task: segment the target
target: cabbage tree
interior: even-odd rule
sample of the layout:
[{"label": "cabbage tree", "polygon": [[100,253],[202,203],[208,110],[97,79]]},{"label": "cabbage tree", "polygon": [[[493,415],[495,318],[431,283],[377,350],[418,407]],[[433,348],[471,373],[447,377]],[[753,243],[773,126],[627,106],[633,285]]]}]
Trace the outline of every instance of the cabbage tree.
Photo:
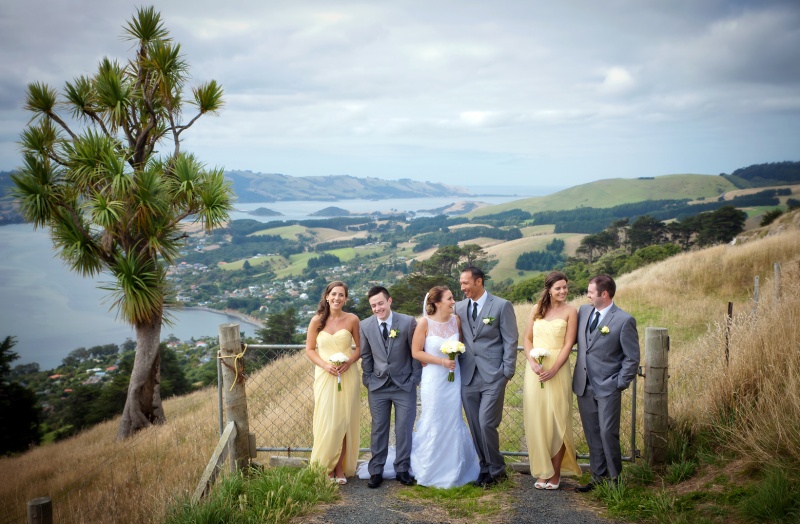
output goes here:
[{"label": "cabbage tree", "polygon": [[207,169],[196,157],[181,150],[182,135],[202,116],[217,114],[223,105],[223,88],[213,80],[188,89],[188,65],[154,8],[139,8],[124,28],[123,38],[130,42],[133,56],[124,64],[108,57],[101,60],[93,76],[79,76],[66,83],[60,93],[44,83],[28,84],[25,107],[33,116],[21,135],[22,165],[12,179],[23,217],[37,228],[49,229],[56,250],[72,270],[88,277],[102,273],[114,277],[104,288],[110,290],[113,310],[136,330],[136,354],[118,438],[126,438],[142,428],[165,421],[160,392],[160,335],[169,296],[166,267],[175,260],[186,236],[181,221],[198,220],[208,232],[228,220],[233,194],[220,168]]}]

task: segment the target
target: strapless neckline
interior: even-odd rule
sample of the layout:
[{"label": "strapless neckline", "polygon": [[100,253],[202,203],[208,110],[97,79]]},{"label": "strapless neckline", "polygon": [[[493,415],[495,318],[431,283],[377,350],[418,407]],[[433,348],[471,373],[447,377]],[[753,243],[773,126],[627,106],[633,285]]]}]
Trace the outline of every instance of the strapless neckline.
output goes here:
[{"label": "strapless neckline", "polygon": [[552,323],[560,321],[566,323],[567,323],[567,320],[563,319],[557,319],[549,320],[542,318],[536,320],[541,320],[550,323]]},{"label": "strapless neckline", "polygon": [[340,329],[333,333],[330,333],[323,330],[319,332],[321,333],[324,333],[329,335],[330,336],[334,336],[343,331],[349,331],[345,328],[340,328]]}]

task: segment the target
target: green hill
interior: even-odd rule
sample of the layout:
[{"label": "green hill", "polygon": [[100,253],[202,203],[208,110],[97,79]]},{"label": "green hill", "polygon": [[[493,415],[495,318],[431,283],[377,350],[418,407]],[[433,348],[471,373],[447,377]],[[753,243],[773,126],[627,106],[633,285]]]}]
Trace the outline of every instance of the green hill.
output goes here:
[{"label": "green hill", "polygon": [[469,218],[516,209],[521,209],[532,213],[540,211],[567,210],[583,207],[607,208],[623,204],[652,200],[667,199],[684,199],[712,198],[731,190],[737,189],[733,183],[719,176],[690,174],[678,174],[649,178],[627,179],[606,179],[572,187],[547,196],[527,198],[493,206],[483,207],[467,215]]},{"label": "green hill", "polygon": [[757,164],[735,170],[731,175],[721,174],[721,176],[729,180],[738,187],[743,188],[749,188],[788,185],[794,185],[800,183],[800,162],[786,161],[782,162]]}]

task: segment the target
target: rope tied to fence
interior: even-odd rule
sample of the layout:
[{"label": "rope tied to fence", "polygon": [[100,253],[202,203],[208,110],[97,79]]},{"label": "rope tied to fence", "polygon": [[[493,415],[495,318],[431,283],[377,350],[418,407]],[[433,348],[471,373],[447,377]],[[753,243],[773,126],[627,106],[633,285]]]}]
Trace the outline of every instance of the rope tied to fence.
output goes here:
[{"label": "rope tied to fence", "polygon": [[[248,346],[246,343],[241,343],[242,352],[232,355],[221,355],[221,347],[218,351],[217,357],[222,365],[235,372],[236,378],[233,382],[229,390],[232,391],[235,384],[242,382],[243,384],[246,379],[245,370],[245,364],[243,359]],[[234,366],[232,367],[226,363],[224,359],[230,359],[232,358],[234,362]]]}]

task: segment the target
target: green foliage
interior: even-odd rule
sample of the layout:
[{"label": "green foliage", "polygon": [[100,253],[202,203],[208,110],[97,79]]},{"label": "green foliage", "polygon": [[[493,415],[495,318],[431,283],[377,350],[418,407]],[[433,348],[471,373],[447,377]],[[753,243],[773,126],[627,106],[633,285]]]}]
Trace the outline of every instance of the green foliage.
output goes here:
[{"label": "green foliage", "polygon": [[257,310],[262,306],[260,299],[253,297],[232,297],[227,299],[226,304],[226,309],[232,309],[241,311],[248,314]]},{"label": "green foliage", "polygon": [[483,215],[472,220],[472,222],[490,225],[495,227],[512,226],[517,226],[521,223],[531,219],[532,215],[529,212],[518,209],[513,209],[503,212],[492,214]]},{"label": "green foliage", "polygon": [[558,254],[563,253],[565,246],[565,242],[563,239],[555,238],[550,242],[546,246],[546,251]]},{"label": "green foliage", "polygon": [[297,325],[297,320],[296,311],[293,307],[289,307],[284,312],[269,314],[265,322],[266,327],[255,332],[256,337],[266,344],[289,344],[298,343],[295,332]]},{"label": "green foliage", "polygon": [[779,217],[783,214],[783,210],[779,209],[772,209],[774,210],[767,211],[762,217],[760,224],[761,227],[767,226],[773,222]]},{"label": "green foliage", "polygon": [[786,202],[789,211],[792,211],[800,208],[800,200],[792,198],[788,198]]},{"label": "green foliage", "polygon": [[697,469],[697,463],[692,460],[684,460],[672,463],[667,466],[665,478],[668,483],[673,484],[677,484],[686,480],[693,476]]},{"label": "green foliage", "polygon": [[318,257],[314,257],[310,258],[307,262],[307,268],[310,269],[331,267],[340,265],[341,261],[339,257],[335,255],[329,254],[323,254]]},{"label": "green foliage", "polygon": [[515,266],[516,269],[523,270],[548,271],[552,270],[560,266],[565,260],[564,256],[547,251],[533,251],[523,253],[518,257]]},{"label": "green foliage", "polygon": [[728,243],[737,235],[743,231],[747,214],[731,205],[727,205],[713,212],[705,213],[701,214],[699,218],[701,225],[697,241],[699,245],[703,246],[722,243]]},{"label": "green foliage", "polygon": [[254,470],[239,472],[220,480],[207,497],[198,504],[191,502],[187,497],[173,504],[168,510],[165,522],[169,524],[215,524],[223,522],[254,523],[254,524],[287,522],[310,511],[316,504],[335,501],[339,494],[336,485],[330,482],[322,468],[310,467],[301,469],[289,468],[271,468],[264,471]]},{"label": "green foliage", "polygon": [[721,174],[722,177],[731,179],[739,187],[761,187],[775,185],[779,185],[796,184],[800,183],[800,162],[786,161],[782,162],[757,164],[735,170],[731,175]]},{"label": "green foliage", "polygon": [[[133,43],[133,54],[125,65],[104,57],[93,75],[66,82],[60,102],[55,88],[35,82],[28,85],[25,108],[33,114],[21,137],[23,165],[14,179],[13,196],[19,200],[21,216],[38,227],[49,228],[56,250],[74,272],[93,276],[105,270],[114,280],[103,287],[113,293],[113,306],[122,318],[140,331],[159,331],[167,303],[166,265],[173,262],[185,240],[181,222],[191,217],[208,232],[227,221],[234,197],[221,168],[206,169],[194,156],[181,150],[181,135],[203,115],[217,113],[223,104],[221,87],[214,81],[192,88],[193,102],[184,102],[189,69],[177,43],[173,41],[154,7],[140,8],[124,28],[124,38]],[[124,417],[119,436],[129,436],[141,421],[162,419],[159,390],[154,395],[143,395],[130,404],[130,416]],[[146,337],[151,347],[139,348],[141,373],[134,374],[142,391],[154,390],[156,369],[146,359],[157,353],[156,337]],[[196,106],[197,113],[184,118],[190,104]],[[63,108],[71,118],[64,118],[59,113]]]},{"label": "green foliage", "polygon": [[648,485],[655,481],[656,475],[653,469],[647,460],[638,460],[625,470],[626,478],[632,482],[641,485]]},{"label": "green foliage", "polygon": [[790,479],[783,470],[776,467],[770,467],[765,473],[761,479],[755,483],[754,491],[739,502],[738,507],[740,514],[752,522],[794,523],[800,521],[800,484]]},{"label": "green foliage", "polygon": [[[429,487],[417,486],[402,489],[398,496],[405,499],[428,501],[443,509],[449,518],[456,519],[474,519],[478,517],[480,522],[500,514],[504,509],[499,497],[487,497],[485,488],[472,487],[471,483],[463,486],[445,489]],[[504,492],[509,490],[512,483],[507,480],[492,488],[492,492]]]},{"label": "green foliage", "polygon": [[545,275],[540,274],[503,289],[495,290],[498,295],[514,303],[536,302],[544,287]]},{"label": "green foliage", "polygon": [[671,243],[666,243],[661,245],[652,245],[637,250],[630,257],[626,257],[623,265],[616,270],[613,274],[620,274],[627,273],[644,266],[650,264],[666,259],[675,255],[682,251],[680,247]]},{"label": "green foliage", "polygon": [[18,354],[11,349],[16,343],[15,337],[7,336],[0,344],[0,455],[18,452],[26,450],[29,446],[38,444],[41,438],[40,423],[40,414],[35,393],[29,389],[13,382],[8,382],[11,374],[10,363],[19,358]]},{"label": "green foliage", "polygon": [[562,254],[566,243],[561,239],[555,238],[545,246],[545,251],[535,251],[522,253],[516,261],[515,268],[521,270],[549,271],[558,268],[566,261],[566,257]]},{"label": "green foliage", "polygon": [[463,246],[451,245],[440,247],[428,260],[412,264],[412,271],[406,278],[399,280],[388,289],[393,299],[393,308],[403,313],[414,315],[419,315],[424,297],[431,287],[438,285],[445,285],[452,291],[455,297],[460,296],[460,289],[459,280],[462,269],[467,266],[474,265],[481,268],[487,273],[497,262],[486,254],[480,246],[473,244],[467,244]]},{"label": "green foliage", "polygon": [[505,229],[481,226],[465,227],[452,230],[444,230],[440,232],[427,233],[416,238],[413,252],[421,252],[436,246],[442,246],[454,244],[464,241],[483,237],[503,240],[507,241],[522,238],[522,232],[516,227]]}]

